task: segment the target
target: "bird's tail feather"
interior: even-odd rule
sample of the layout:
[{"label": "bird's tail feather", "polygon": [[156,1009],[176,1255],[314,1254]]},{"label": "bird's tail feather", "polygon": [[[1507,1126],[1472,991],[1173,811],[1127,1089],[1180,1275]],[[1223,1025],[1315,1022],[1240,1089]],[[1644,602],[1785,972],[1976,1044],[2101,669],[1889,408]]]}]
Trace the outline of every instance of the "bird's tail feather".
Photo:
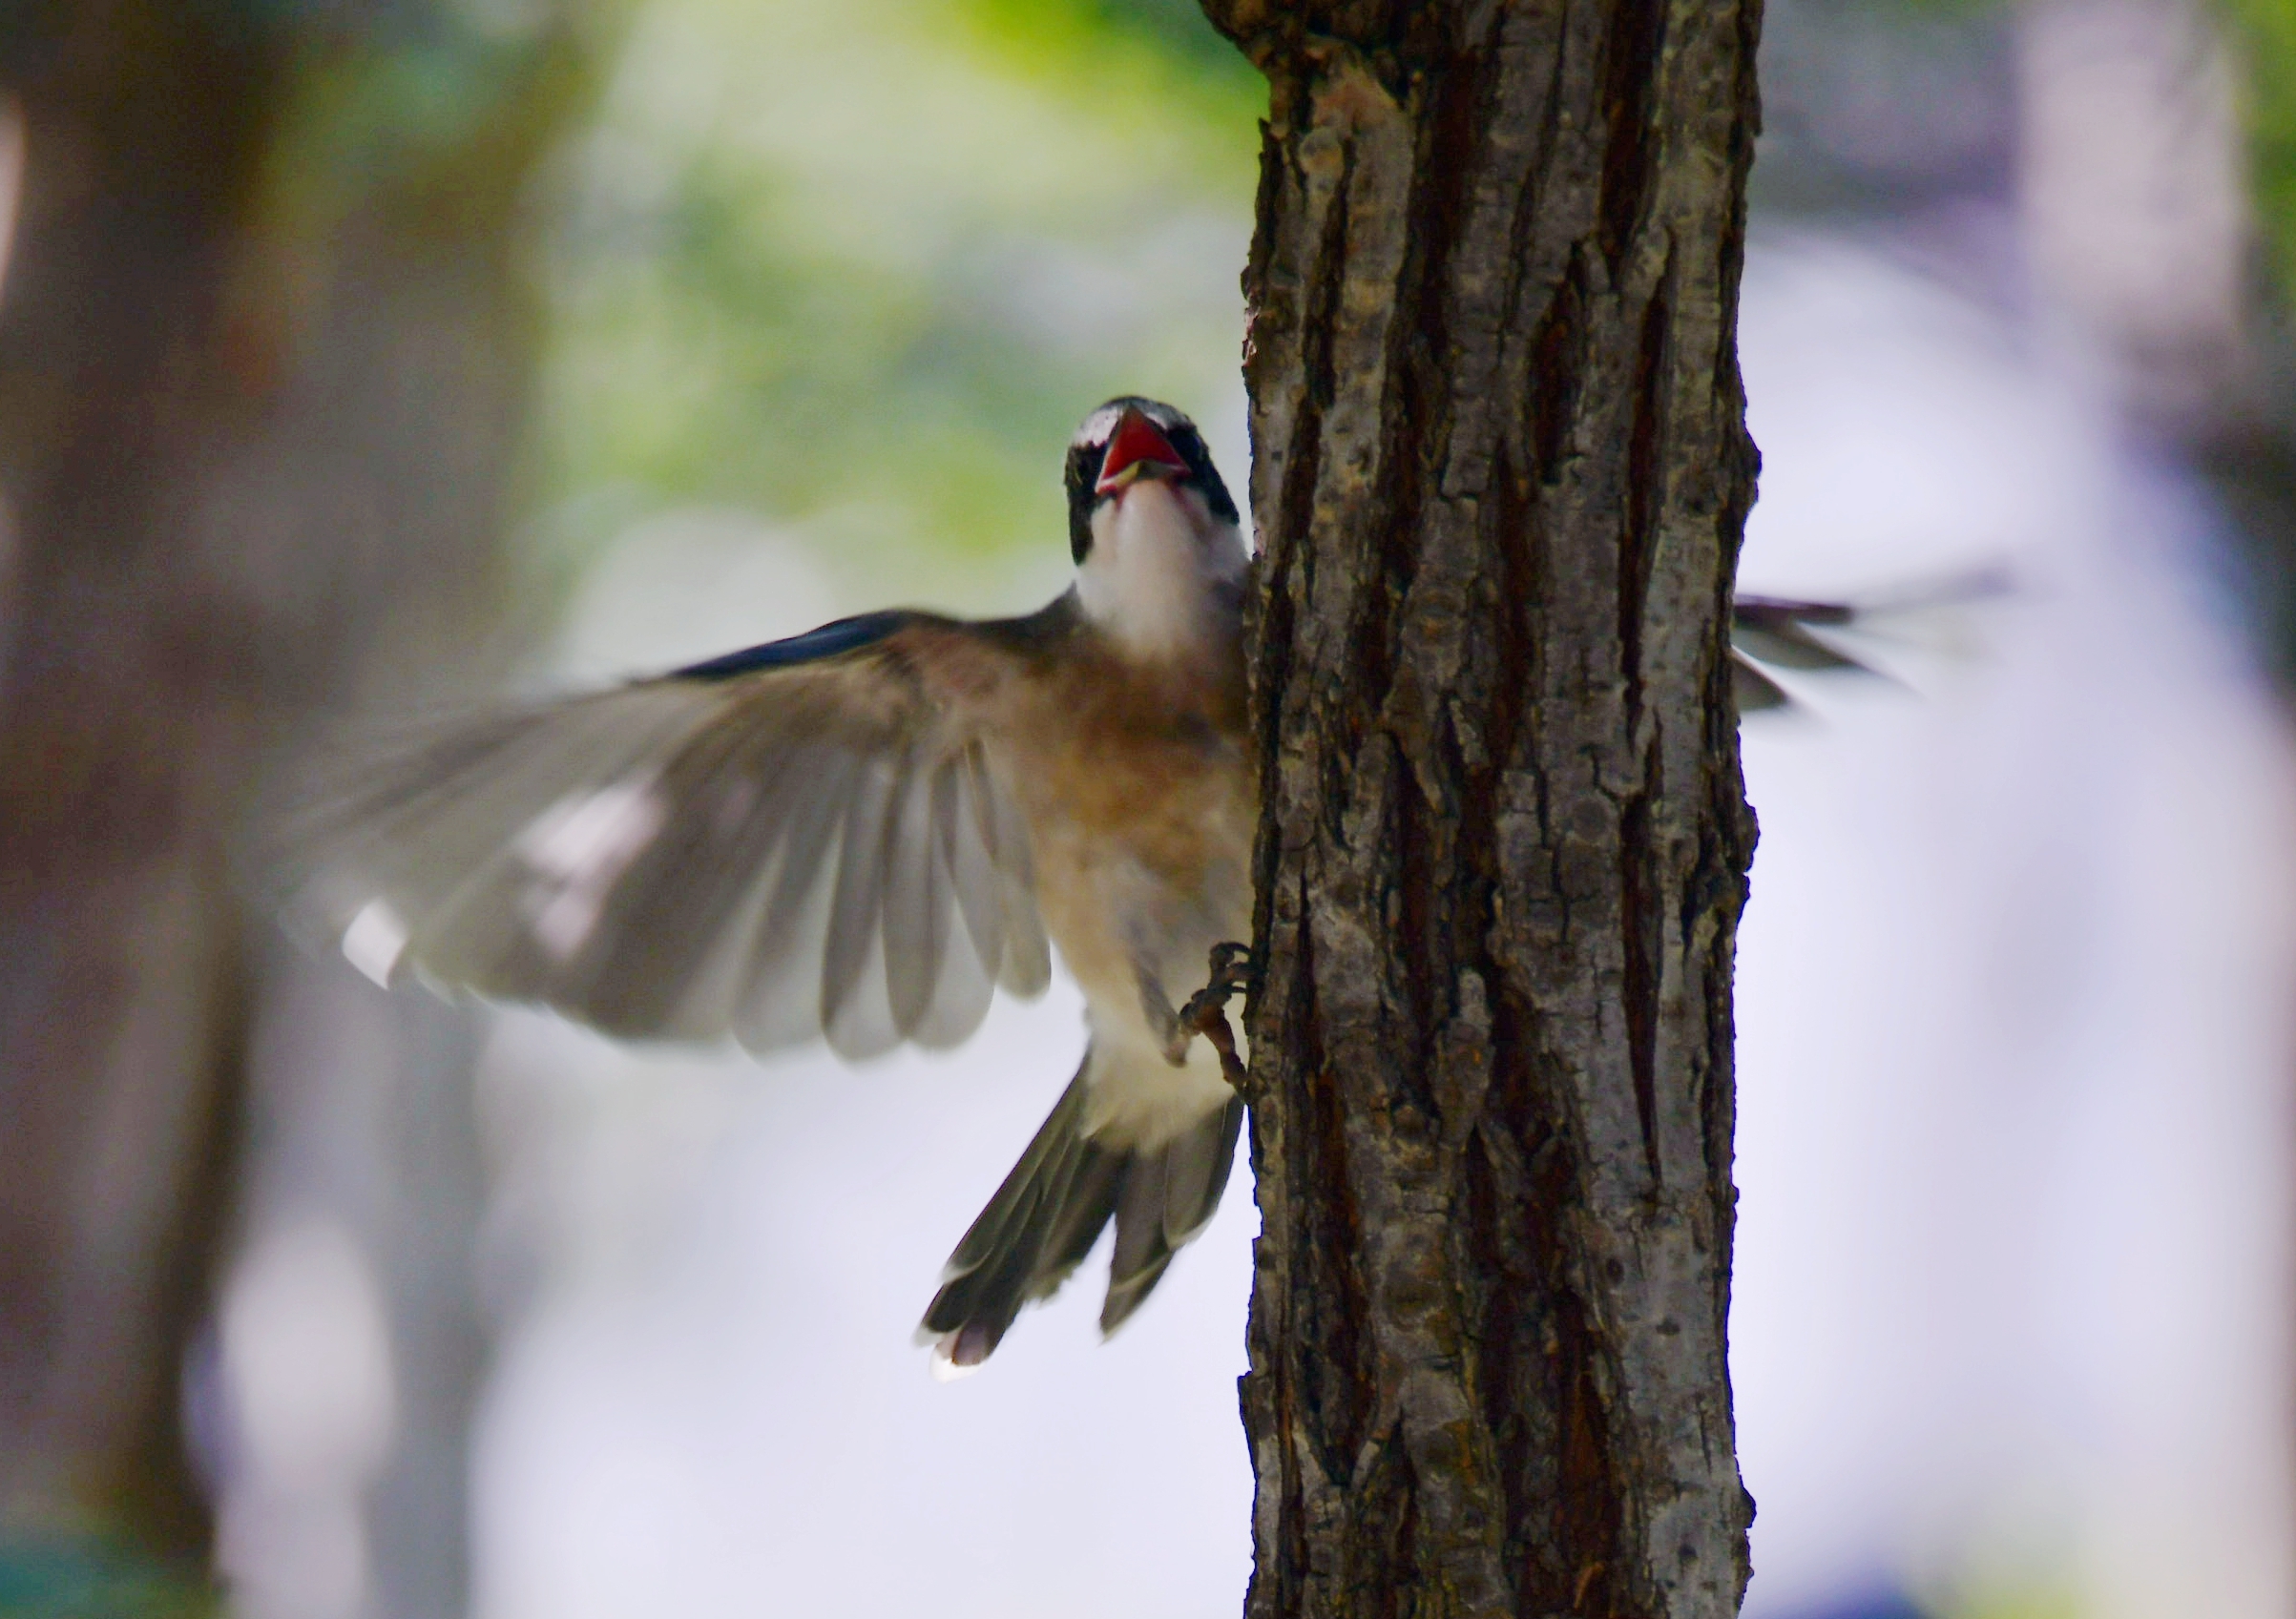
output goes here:
[{"label": "bird's tail feather", "polygon": [[941,1286],[920,1323],[920,1337],[935,1341],[938,1360],[958,1370],[978,1366],[994,1350],[1025,1303],[1050,1297],[1076,1268],[1113,1217],[1117,1230],[1109,1288],[1099,1322],[1105,1334],[1122,1324],[1154,1287],[1177,1252],[1209,1221],[1228,1179],[1244,1109],[1238,1097],[1171,1140],[1145,1151],[1102,1146],[1084,1135],[1088,1088],[1081,1068],[1010,1173],[951,1255]]}]

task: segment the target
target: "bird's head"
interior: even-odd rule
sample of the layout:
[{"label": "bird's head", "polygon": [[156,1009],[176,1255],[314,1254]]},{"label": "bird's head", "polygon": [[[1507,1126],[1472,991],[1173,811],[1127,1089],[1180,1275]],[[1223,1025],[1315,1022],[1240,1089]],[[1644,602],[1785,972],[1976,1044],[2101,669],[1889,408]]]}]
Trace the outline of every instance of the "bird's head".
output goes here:
[{"label": "bird's head", "polygon": [[1249,560],[1238,510],[1193,422],[1171,405],[1138,397],[1118,397],[1087,416],[1071,441],[1065,470],[1072,549],[1077,568],[1079,594],[1089,615],[1126,638],[1144,643],[1170,639],[1208,585],[1239,579]]}]

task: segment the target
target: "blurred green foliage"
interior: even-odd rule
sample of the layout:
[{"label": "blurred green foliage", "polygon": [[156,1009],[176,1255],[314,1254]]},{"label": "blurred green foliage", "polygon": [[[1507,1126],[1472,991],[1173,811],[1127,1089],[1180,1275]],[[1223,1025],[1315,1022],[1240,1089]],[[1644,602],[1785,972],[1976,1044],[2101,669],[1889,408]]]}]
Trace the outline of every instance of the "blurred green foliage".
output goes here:
[{"label": "blurred green foliage", "polygon": [[[1232,412],[1242,308],[1235,288],[1246,239],[1264,87],[1186,0],[598,0],[620,32],[601,54],[598,114],[540,188],[548,323],[534,554],[564,585],[658,514],[696,507],[749,512],[829,569],[838,597],[856,606],[908,599],[976,611],[1020,607],[1059,572],[1058,446],[1083,410],[1118,390],[1157,393],[1212,420]],[[2296,0],[2225,0],[2243,43],[2260,217],[2284,277],[2296,267]],[[1997,0],[1900,0],[1915,10],[1983,13]]]},{"label": "blurred green foliage", "polygon": [[589,42],[555,13],[537,12],[531,26],[511,30],[480,26],[468,9],[437,1],[387,9],[362,27],[311,27],[294,34],[295,59],[268,188],[265,224],[275,234],[325,241],[329,225],[356,207],[386,207],[407,248],[429,239],[487,233],[515,202],[544,141],[577,107],[588,88]]},{"label": "blurred green foliage", "polygon": [[1066,564],[1058,474],[1066,435],[1099,399],[1132,390],[1169,398],[1200,416],[1234,415],[1242,323],[1238,278],[1247,241],[1263,91],[1252,70],[1181,0],[649,0],[630,9],[593,125],[549,176],[540,554],[567,580],[650,516],[694,507],[752,511],[824,564],[840,599],[1017,610]]},{"label": "blurred green foliage", "polygon": [[963,16],[1012,61],[1072,84],[1114,76],[1131,76],[1144,88],[1155,88],[1177,116],[1225,124],[1256,115],[1264,100],[1264,82],[1239,51],[1207,24],[1197,0],[953,0],[952,10]]},{"label": "blurred green foliage", "polygon": [[2296,299],[2296,0],[2223,0],[2234,40],[2236,60],[2243,70],[2245,121],[2250,134],[2253,193],[2258,209],[2260,231],[2283,301]]}]

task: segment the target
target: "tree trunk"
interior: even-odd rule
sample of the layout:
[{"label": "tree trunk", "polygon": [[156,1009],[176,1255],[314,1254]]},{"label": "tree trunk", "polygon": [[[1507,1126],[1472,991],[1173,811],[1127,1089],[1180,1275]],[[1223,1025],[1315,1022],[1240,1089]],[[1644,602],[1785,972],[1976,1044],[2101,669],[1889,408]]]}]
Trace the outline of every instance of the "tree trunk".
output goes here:
[{"label": "tree trunk", "polygon": [[255,181],[281,66],[260,34],[230,38],[124,5],[9,36],[10,85],[24,96],[29,163],[0,324],[0,479],[10,503],[0,689],[0,1137],[9,1164],[0,1215],[0,1519],[11,1529],[100,1512],[169,1548],[198,1546],[204,1525],[177,1434],[175,1360],[199,1308],[247,1018],[242,939],[226,877],[222,819],[213,808],[247,765],[252,622],[243,605],[213,588],[206,560],[179,542],[200,424],[234,405],[221,285],[230,231]]},{"label": "tree trunk", "polygon": [[[210,1263],[231,1222],[247,1070],[276,1019],[283,978],[230,860],[263,766],[321,702],[446,664],[492,600],[534,335],[517,247],[520,190],[578,87],[552,35],[514,52],[485,39],[494,74],[450,110],[388,103],[390,30],[409,10],[367,1],[310,11],[145,0],[57,0],[0,13],[0,97],[21,106],[28,160],[0,312],[0,1573],[36,1565],[51,1542],[95,1531],[203,1567],[211,1525],[185,1452],[179,1361],[208,1304]],[[401,1073],[466,1104],[467,1055],[411,1034]],[[364,1059],[304,1028],[312,1061],[260,1104]],[[433,73],[459,66],[446,21],[406,33]],[[426,1149],[419,1162],[436,1175],[452,1155]]]},{"label": "tree trunk", "polygon": [[1726,654],[1727,601],[1755,473],[1733,342],[1752,135],[1758,0],[1392,5],[1205,0],[1272,84],[1248,294],[1254,510],[1262,539],[1253,695],[1265,786],[1257,871],[1262,980],[1251,1007],[1253,1150],[1263,1217],[1242,1403],[1258,1479],[1251,1615],[1727,1615],[1741,1602],[1751,1505],[1738,1476],[1723,1344],[1733,1215],[1731,954],[1755,830],[1743,796]]}]

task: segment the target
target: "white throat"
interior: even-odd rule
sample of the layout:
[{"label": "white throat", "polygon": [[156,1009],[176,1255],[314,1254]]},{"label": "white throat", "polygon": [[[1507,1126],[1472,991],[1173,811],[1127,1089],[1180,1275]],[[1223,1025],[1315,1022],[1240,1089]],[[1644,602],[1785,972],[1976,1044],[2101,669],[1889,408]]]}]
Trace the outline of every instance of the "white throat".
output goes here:
[{"label": "white throat", "polygon": [[1129,652],[1143,657],[1173,658],[1201,651],[1232,626],[1222,624],[1228,593],[1218,589],[1241,579],[1249,562],[1239,528],[1213,515],[1200,494],[1162,481],[1141,479],[1092,515],[1093,545],[1078,571],[1076,589],[1085,614]]}]

